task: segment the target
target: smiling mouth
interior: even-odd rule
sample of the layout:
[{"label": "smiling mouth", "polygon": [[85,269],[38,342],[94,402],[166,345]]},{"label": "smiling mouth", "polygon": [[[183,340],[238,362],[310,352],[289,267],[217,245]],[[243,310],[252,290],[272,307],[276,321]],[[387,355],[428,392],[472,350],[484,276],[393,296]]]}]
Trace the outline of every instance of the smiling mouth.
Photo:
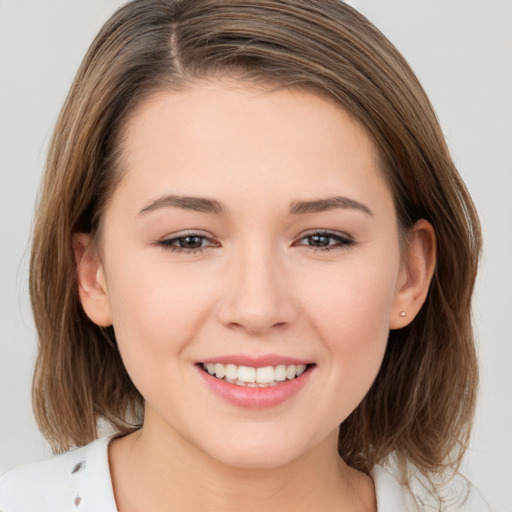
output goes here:
[{"label": "smiling mouth", "polygon": [[291,381],[299,377],[313,366],[313,364],[285,365],[270,366],[262,367],[238,366],[233,364],[211,363],[204,363],[199,366],[206,372],[218,379],[239,386],[258,388],[263,388],[275,386],[287,381]]}]

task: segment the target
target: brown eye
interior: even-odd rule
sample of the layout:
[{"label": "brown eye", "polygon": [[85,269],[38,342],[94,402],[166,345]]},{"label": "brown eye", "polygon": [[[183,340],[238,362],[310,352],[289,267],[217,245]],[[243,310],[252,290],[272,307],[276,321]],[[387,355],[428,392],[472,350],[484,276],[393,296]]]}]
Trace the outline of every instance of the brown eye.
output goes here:
[{"label": "brown eye", "polygon": [[330,245],[330,241],[332,237],[327,235],[321,234],[317,234],[306,237],[306,238],[311,246],[318,247],[325,247]]},{"label": "brown eye", "polygon": [[188,254],[194,254],[212,247],[219,247],[220,244],[208,236],[195,233],[191,233],[189,234],[184,234],[181,236],[175,236],[171,238],[160,240],[155,244],[169,250],[179,253],[184,252]]},{"label": "brown eye", "polygon": [[325,251],[333,249],[346,248],[354,244],[354,240],[346,235],[340,233],[324,232],[313,232],[301,238],[297,245],[307,246],[316,250]]},{"label": "brown eye", "polygon": [[201,248],[205,237],[194,235],[182,237],[175,239],[177,242],[179,247],[187,249],[196,249]]}]

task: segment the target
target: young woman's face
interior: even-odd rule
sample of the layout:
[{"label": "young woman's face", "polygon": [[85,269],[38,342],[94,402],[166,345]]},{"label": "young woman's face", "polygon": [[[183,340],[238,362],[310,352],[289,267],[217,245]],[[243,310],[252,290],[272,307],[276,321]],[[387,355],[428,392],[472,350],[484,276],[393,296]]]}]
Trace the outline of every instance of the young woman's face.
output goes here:
[{"label": "young woman's face", "polygon": [[364,130],[341,109],[325,98],[299,90],[262,91],[241,83],[222,80],[195,84],[184,92],[160,92],[144,102],[129,122],[123,144],[123,176],[104,214],[98,278],[108,297],[108,306],[124,363],[136,387],[146,400],[146,427],[171,435],[225,463],[247,467],[274,467],[291,461],[320,446],[335,445],[339,425],[361,401],[374,380],[382,361],[392,317],[398,315],[396,299],[404,273],[400,261],[398,231],[392,196],[380,172],[376,152]]}]

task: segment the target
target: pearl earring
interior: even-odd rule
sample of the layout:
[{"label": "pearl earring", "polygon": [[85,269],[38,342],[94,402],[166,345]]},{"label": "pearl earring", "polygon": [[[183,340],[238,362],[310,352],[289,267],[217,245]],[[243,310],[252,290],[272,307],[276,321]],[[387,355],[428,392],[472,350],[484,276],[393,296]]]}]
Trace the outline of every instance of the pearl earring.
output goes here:
[{"label": "pearl earring", "polygon": [[405,311],[401,311],[400,314],[401,317],[405,317],[406,316],[406,312]]}]

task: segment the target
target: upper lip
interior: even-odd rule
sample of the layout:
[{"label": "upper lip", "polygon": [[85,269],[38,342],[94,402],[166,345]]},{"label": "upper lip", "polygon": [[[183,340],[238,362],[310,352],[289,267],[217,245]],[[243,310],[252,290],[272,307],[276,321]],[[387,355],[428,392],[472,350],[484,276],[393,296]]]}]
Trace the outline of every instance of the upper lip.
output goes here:
[{"label": "upper lip", "polygon": [[246,354],[229,354],[231,355],[218,356],[205,359],[199,362],[203,364],[213,363],[228,364],[233,364],[237,366],[245,366],[259,368],[270,366],[289,365],[305,365],[312,364],[312,361],[294,357],[272,354],[258,356],[254,356]]}]

